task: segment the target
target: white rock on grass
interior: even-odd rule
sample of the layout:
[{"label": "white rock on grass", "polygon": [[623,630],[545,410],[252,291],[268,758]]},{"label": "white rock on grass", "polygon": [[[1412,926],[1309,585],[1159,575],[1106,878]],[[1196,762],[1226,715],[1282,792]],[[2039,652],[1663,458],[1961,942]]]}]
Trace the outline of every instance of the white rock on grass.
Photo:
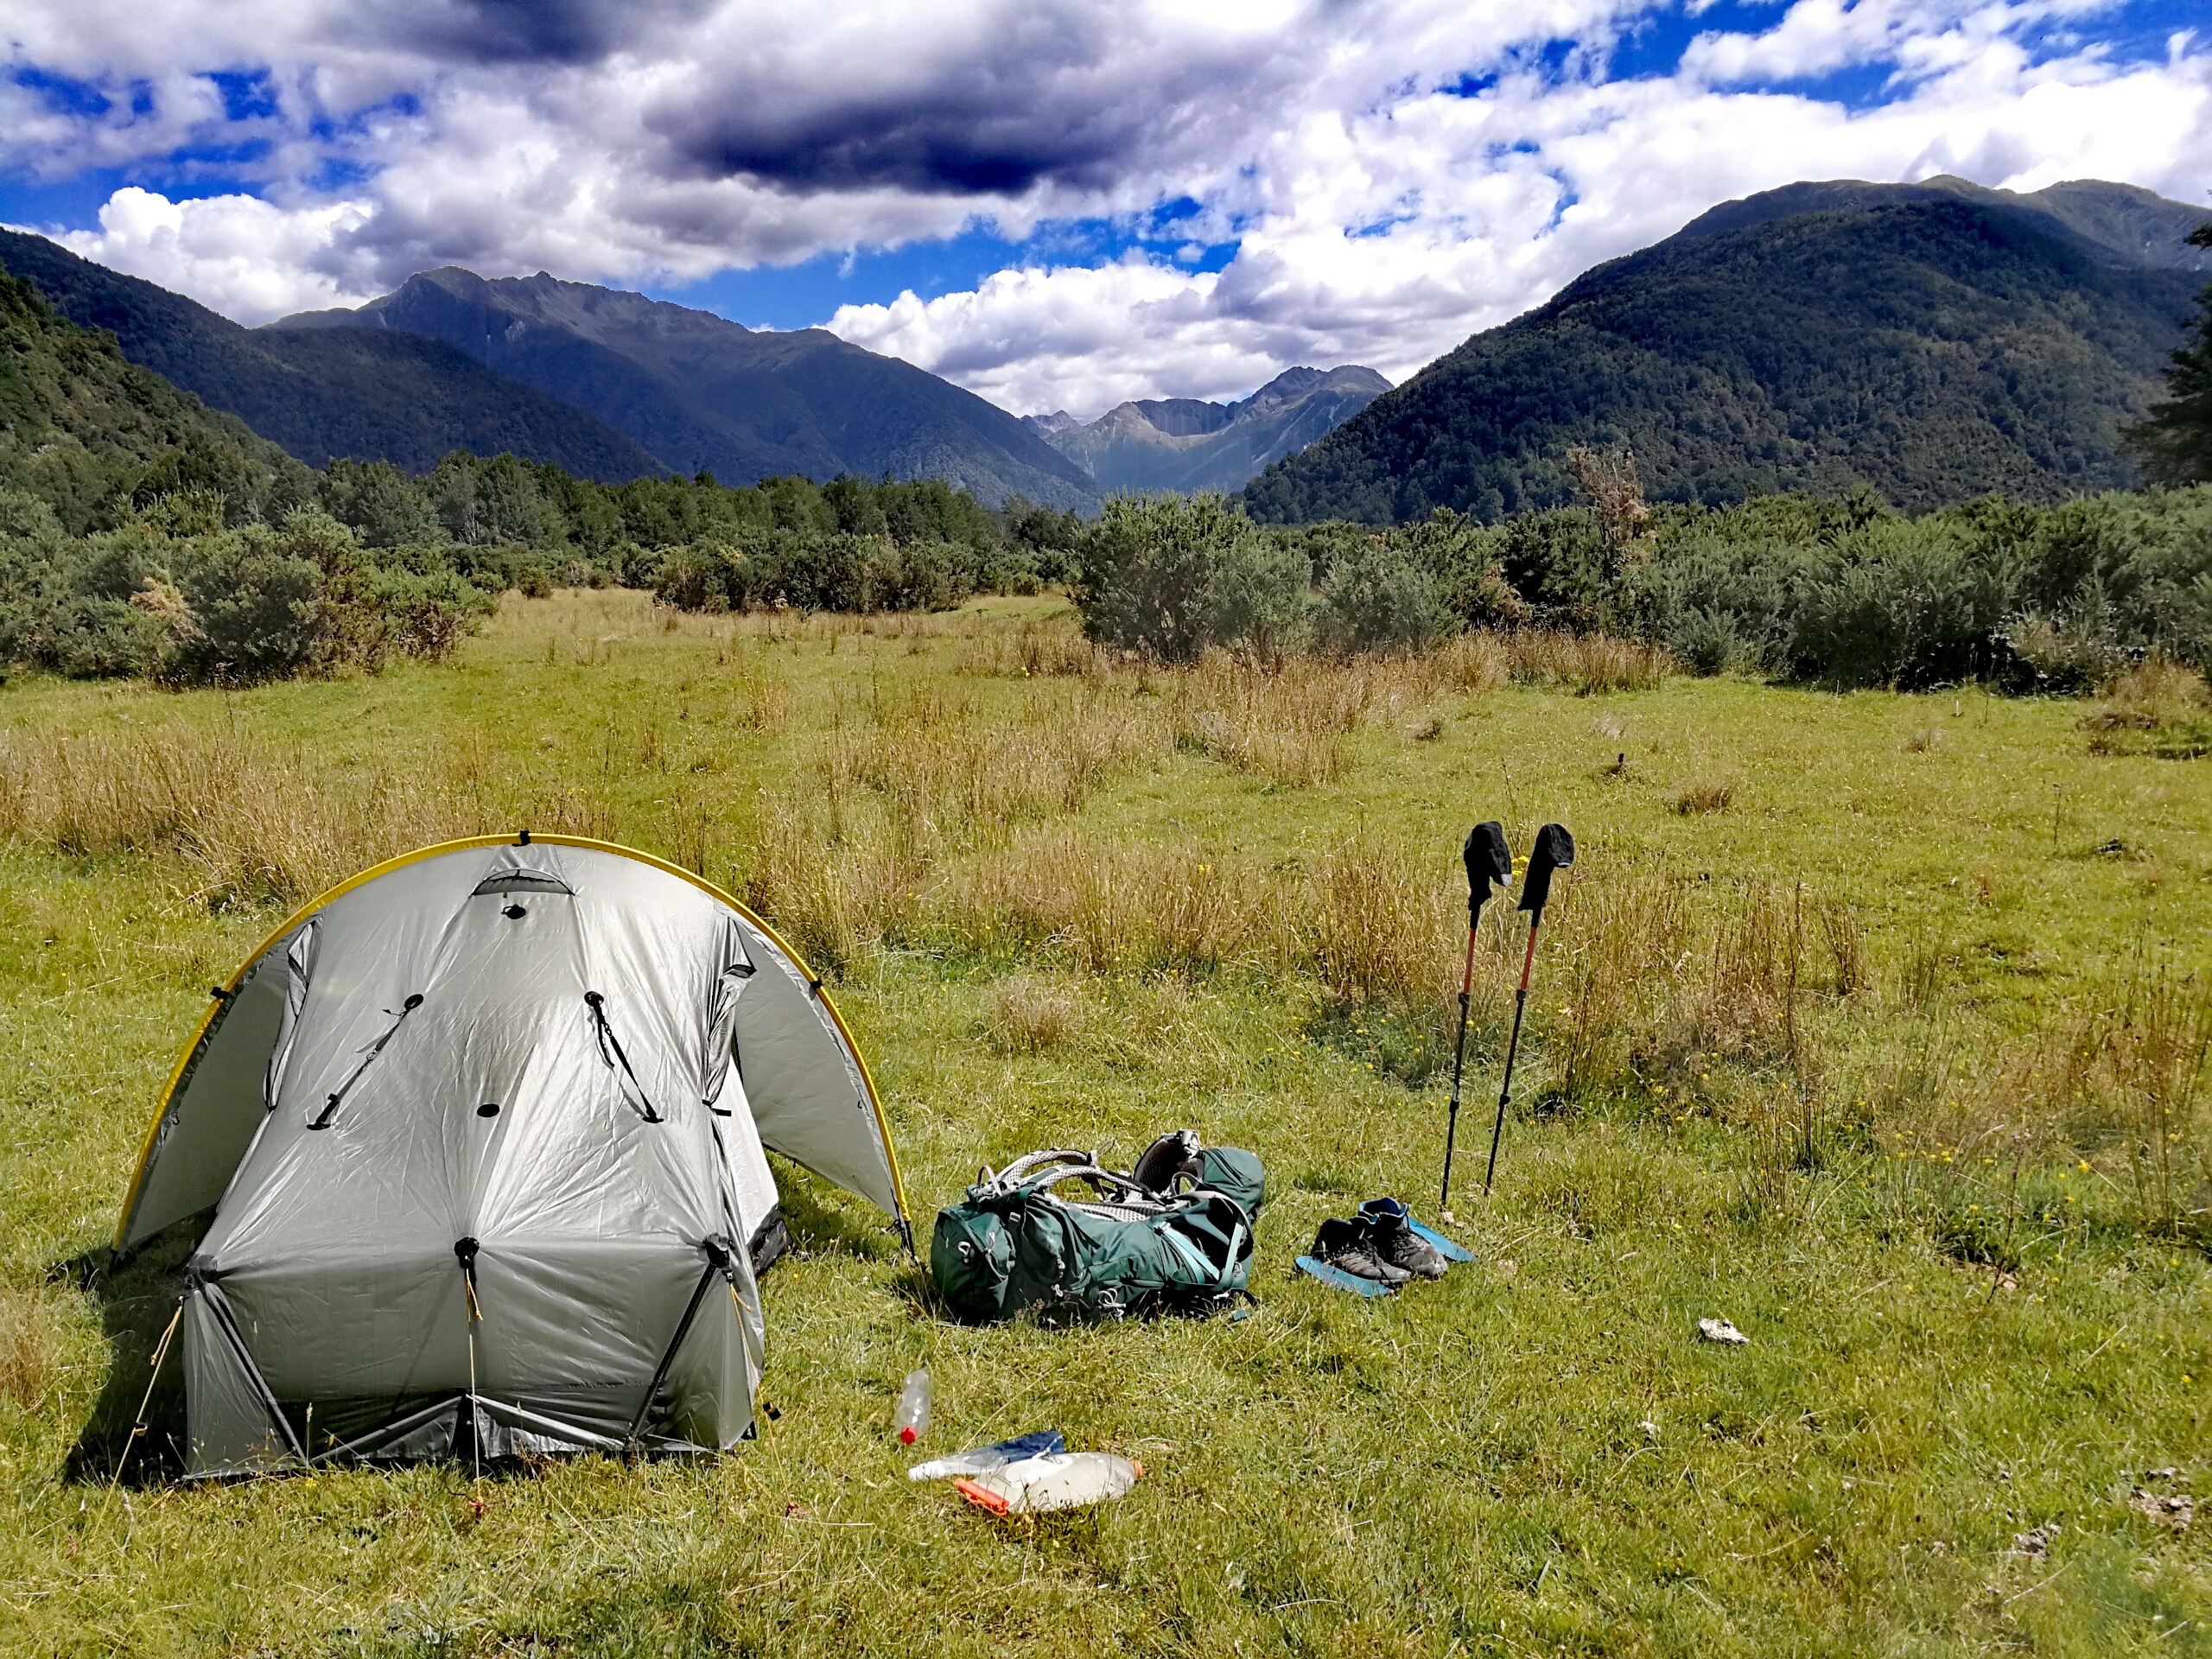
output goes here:
[{"label": "white rock on grass", "polygon": [[1701,1338],[1708,1341],[1734,1345],[1746,1345],[1750,1339],[1728,1319],[1707,1318],[1698,1320],[1698,1330]]}]

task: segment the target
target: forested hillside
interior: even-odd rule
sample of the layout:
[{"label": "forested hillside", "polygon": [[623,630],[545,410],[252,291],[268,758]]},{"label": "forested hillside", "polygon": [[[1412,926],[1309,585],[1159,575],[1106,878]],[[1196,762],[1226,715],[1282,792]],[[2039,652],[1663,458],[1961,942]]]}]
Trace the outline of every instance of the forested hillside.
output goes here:
[{"label": "forested hillside", "polygon": [[209,410],[196,398],[127,359],[110,337],[80,329],[56,314],[29,282],[0,274],[0,486],[45,502],[66,532],[78,535],[113,525],[140,504],[165,493],[198,490],[216,493],[234,518],[254,518],[295,503],[312,490],[308,471],[231,416]]},{"label": "forested hillside", "polygon": [[2074,235],[2002,206],[1933,200],[1787,216],[1716,233],[1699,229],[1589,271],[1536,312],[1472,338],[1314,446],[1269,469],[1243,492],[1249,512],[1263,522],[1408,521],[1446,506],[1493,522],[1573,499],[1563,454],[1575,444],[1630,446],[1655,499],[1718,504],[1796,489],[1836,496],[1866,484],[1898,505],[1925,509],[1995,492],[2039,502],[2132,483],[2116,435],[2158,394],[2166,353],[2179,339],[2202,276],[2184,270],[2120,264]]},{"label": "forested hillside", "polygon": [[509,587],[542,594],[556,584],[645,586],[693,606],[855,609],[926,608],[956,604],[982,586],[1027,588],[1064,571],[1074,517],[1014,500],[999,513],[942,483],[778,478],[731,488],[707,478],[648,477],[614,486],[577,478],[555,465],[452,451],[419,478],[385,462],[336,461],[314,471],[123,355],[112,337],[63,319],[21,277],[0,277],[0,669],[22,665],[77,677],[149,674],[178,683],[238,683],[381,663],[395,654],[442,657]]}]

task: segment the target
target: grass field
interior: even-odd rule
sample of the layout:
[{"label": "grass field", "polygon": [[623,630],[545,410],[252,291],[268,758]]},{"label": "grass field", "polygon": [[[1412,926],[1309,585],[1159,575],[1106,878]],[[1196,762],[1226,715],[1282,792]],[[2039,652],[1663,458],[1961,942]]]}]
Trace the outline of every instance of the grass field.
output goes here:
[{"label": "grass field", "polygon": [[[1143,671],[1090,653],[1056,600],[991,600],[942,618],[672,618],[626,593],[510,601],[454,665],[224,695],[21,680],[0,690],[0,1649],[23,1653],[804,1655],[877,1651],[1406,1654],[2212,1654],[2212,1548],[2160,1503],[2212,1473],[2211,1120],[2202,1071],[2212,1004],[2212,769],[2085,725],[2083,703],[1804,690],[1668,677],[1630,650],[1468,639],[1426,661]],[[881,1082],[921,1227],[986,1161],[1071,1142],[1123,1160],[1172,1126],[1259,1151],[1270,1175],[1250,1319],[1063,1330],[951,1326],[873,1211],[782,1167],[799,1249],[765,1280],[771,1421],[758,1442],[702,1465],[573,1461],[478,1482],[437,1467],[211,1486],[107,1480],[112,1440],[67,1472],[103,1394],[135,1406],[147,1369],[70,1267],[107,1242],[148,1114],[212,982],[321,884],[411,844],[525,823],[620,839],[702,869],[768,912],[823,967]],[[1583,849],[1540,956],[1527,1067],[1496,1197],[1454,1192],[1477,1267],[1368,1306],[1289,1272],[1319,1219],[1388,1191],[1433,1211],[1468,824],[1495,815],[1522,849],[1546,818],[1569,823]],[[1033,1523],[993,1522],[905,1471],[883,1427],[901,1376],[922,1365],[938,1382],[931,1452],[1044,1427],[1141,1459],[1147,1477],[1121,1503]],[[1463,1151],[1485,1141],[1516,943],[1486,926]],[[1732,1319],[1749,1346],[1700,1344],[1700,1317]]]}]

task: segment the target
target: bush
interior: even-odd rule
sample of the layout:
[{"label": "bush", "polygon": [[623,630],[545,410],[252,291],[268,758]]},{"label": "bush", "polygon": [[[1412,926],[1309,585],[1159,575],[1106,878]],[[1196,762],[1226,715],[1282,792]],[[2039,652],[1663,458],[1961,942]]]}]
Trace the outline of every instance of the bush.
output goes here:
[{"label": "bush", "polygon": [[1754,653],[1739,630],[1735,617],[1727,611],[1693,607],[1677,613],[1666,626],[1666,642],[1669,649],[1700,676],[1715,676],[1745,663]]},{"label": "bush", "polygon": [[1953,525],[1933,519],[1884,521],[1839,537],[1798,586],[1791,649],[1793,663],[1806,677],[1847,684],[1920,688],[1982,676],[2002,665],[1999,636],[2018,586],[2019,557],[2008,545],[1976,547]]},{"label": "bush", "polygon": [[261,525],[245,531],[171,544],[165,563],[184,608],[160,607],[173,624],[158,668],[162,677],[186,683],[247,683],[288,677],[321,665],[334,621],[321,603],[321,566]]},{"label": "bush", "polygon": [[149,674],[176,684],[251,683],[356,666],[374,671],[396,653],[433,660],[445,658],[493,607],[494,598],[450,568],[435,548],[397,550],[385,563],[361,550],[350,529],[314,509],[294,512],[280,529],[258,524],[210,534],[172,537],[143,519],[103,537],[70,542],[0,504],[0,524],[30,525],[38,534],[0,537],[0,660],[24,663],[76,678]]},{"label": "bush", "polygon": [[780,605],[808,613],[954,609],[982,588],[1005,588],[1027,580],[1028,592],[1036,589],[1035,575],[1019,557],[995,551],[988,563],[973,543],[943,541],[899,543],[879,536],[772,530],[743,531],[734,543],[664,547],[631,561],[625,574],[633,585],[650,586],[662,601],[683,610],[715,613]]},{"label": "bush", "polygon": [[2115,677],[2127,667],[2131,657],[2108,623],[2093,614],[2056,619],[2024,613],[2008,620],[2000,631],[2000,638],[2018,666],[2018,677],[2036,690],[2069,696],[2087,691]]},{"label": "bush", "polygon": [[1083,536],[1075,595],[1089,638],[1173,663],[1192,663],[1212,644],[1239,645],[1270,658],[1294,646],[1305,628],[1310,567],[1296,547],[1261,536],[1249,521],[1229,511],[1222,496],[1115,498]]},{"label": "bush", "polygon": [[1471,628],[1519,627],[1529,620],[1529,608],[1506,577],[1501,560],[1503,536],[1469,518],[1440,508],[1426,521],[1397,533],[1392,539],[1417,566],[1433,577],[1438,598],[1460,624]]},{"label": "bush", "polygon": [[1343,653],[1400,649],[1423,650],[1458,630],[1459,620],[1444,601],[1438,580],[1392,541],[1370,541],[1338,561],[1322,588],[1316,622],[1317,633],[1328,649]]},{"label": "bush", "polygon": [[1303,645],[1308,631],[1310,564],[1300,552],[1256,533],[1236,536],[1223,550],[1213,577],[1212,638],[1215,643],[1244,650],[1263,662],[1274,662]]}]

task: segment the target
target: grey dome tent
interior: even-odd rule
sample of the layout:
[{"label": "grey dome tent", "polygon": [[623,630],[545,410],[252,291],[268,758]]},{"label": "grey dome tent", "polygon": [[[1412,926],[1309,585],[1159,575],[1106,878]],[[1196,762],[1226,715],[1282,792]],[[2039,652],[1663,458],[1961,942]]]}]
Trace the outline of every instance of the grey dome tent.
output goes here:
[{"label": "grey dome tent", "polygon": [[181,1312],[188,1474],[227,1476],[340,1460],[490,1456],[550,1451],[725,1448],[750,1431],[766,1344],[755,1274],[783,1242],[777,1189],[763,1149],[774,1150],[889,1212],[912,1247],[908,1214],[880,1103],[858,1050],[820,983],[765,923],[707,881],[639,852],[576,837],[524,836],[451,841],[379,864],[311,902],[269,938],[221,988],[169,1080],[122,1211],[118,1251],[212,1212],[187,1268]]}]

